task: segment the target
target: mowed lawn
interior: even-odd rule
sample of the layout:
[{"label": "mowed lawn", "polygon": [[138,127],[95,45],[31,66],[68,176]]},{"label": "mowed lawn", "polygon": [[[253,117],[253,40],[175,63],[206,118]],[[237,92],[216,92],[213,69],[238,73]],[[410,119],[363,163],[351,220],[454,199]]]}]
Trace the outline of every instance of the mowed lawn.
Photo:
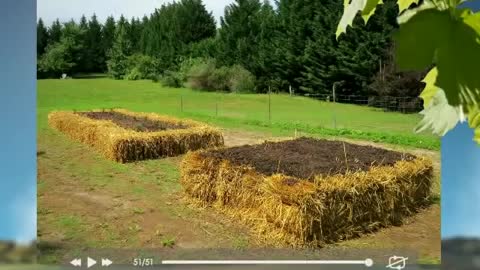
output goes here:
[{"label": "mowed lawn", "polygon": [[[135,255],[145,257],[144,253],[151,249],[158,250],[158,254],[151,254],[156,258],[162,258],[162,250],[186,250],[198,248],[228,248],[234,250],[244,250],[262,246],[245,226],[214,211],[198,208],[185,201],[179,179],[179,167],[182,157],[168,158],[123,164],[119,164],[105,159],[90,147],[70,140],[62,134],[48,127],[47,120],[48,113],[53,110],[83,110],[121,107],[136,111],[154,112],[207,121],[222,128],[230,142],[243,143],[258,142],[271,137],[292,137],[296,128],[303,128],[306,135],[325,136],[332,134],[340,136],[382,140],[399,138],[399,149],[405,146],[416,146],[402,142],[429,142],[421,145],[437,147],[438,139],[428,134],[417,135],[410,132],[420,118],[416,115],[404,115],[396,113],[386,113],[366,107],[339,104],[334,105],[305,98],[280,95],[271,95],[272,125],[268,120],[268,95],[228,94],[207,93],[184,89],[165,88],[158,83],[146,81],[117,81],[106,79],[95,79],[73,80],[39,80],[38,85],[38,231],[41,252],[40,263],[67,263],[73,258],[101,253],[89,249],[106,249],[104,256],[119,262],[129,263],[129,259]],[[438,263],[440,255],[440,209],[438,200],[432,207],[412,218],[408,225],[384,230],[376,234],[341,243],[329,253],[361,248],[404,249],[418,245],[420,259]],[[332,108],[336,110],[338,125],[349,128],[332,132]],[[440,191],[438,167],[437,169],[433,196],[438,199]],[[422,153],[427,153],[439,162],[439,151],[416,150]],[[110,254],[108,249],[122,249],[126,252]],[[384,252],[380,250],[371,256],[382,257]],[[218,117],[215,109],[218,100]],[[183,113],[180,105],[183,98]]]},{"label": "mowed lawn", "polygon": [[428,133],[416,134],[412,131],[421,118],[418,114],[404,114],[384,111],[380,109],[362,106],[324,102],[304,97],[293,97],[283,94],[271,94],[269,107],[269,96],[265,94],[237,94],[202,92],[184,88],[180,89],[163,87],[160,83],[148,81],[128,81],[103,79],[42,80],[38,81],[38,117],[39,128],[44,128],[47,112],[54,110],[84,110],[120,107],[136,111],[155,112],[205,121],[225,127],[267,128],[269,131],[283,135],[293,134],[295,130],[321,136],[338,136],[435,150],[439,149],[440,143],[439,138]]}]

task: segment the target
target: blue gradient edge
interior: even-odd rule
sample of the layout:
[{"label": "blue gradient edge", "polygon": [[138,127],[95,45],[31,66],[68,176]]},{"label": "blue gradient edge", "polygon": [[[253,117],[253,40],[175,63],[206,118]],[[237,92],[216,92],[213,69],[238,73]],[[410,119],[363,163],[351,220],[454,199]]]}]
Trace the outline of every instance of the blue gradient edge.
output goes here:
[{"label": "blue gradient edge", "polygon": [[0,4],[0,32],[2,37],[0,41],[0,111],[2,118],[0,125],[0,206],[0,240],[13,240],[23,242],[34,240],[36,236],[36,147],[36,10],[36,0],[3,0]]}]

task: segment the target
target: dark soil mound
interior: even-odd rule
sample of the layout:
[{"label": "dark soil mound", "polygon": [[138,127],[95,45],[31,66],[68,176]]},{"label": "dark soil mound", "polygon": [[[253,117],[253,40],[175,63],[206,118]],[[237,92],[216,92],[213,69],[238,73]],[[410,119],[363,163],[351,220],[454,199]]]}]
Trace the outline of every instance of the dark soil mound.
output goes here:
[{"label": "dark soil mound", "polygon": [[116,112],[82,112],[77,114],[93,119],[98,120],[109,120],[121,127],[128,129],[134,130],[138,132],[152,132],[161,131],[169,129],[184,129],[188,127],[181,125],[175,125],[159,121],[153,121],[148,119],[144,117],[140,118]]},{"label": "dark soil mound", "polygon": [[[416,158],[411,155],[368,146],[362,146],[339,141],[319,140],[308,138],[299,138],[299,139],[281,142],[266,142],[260,145],[249,145],[211,151],[206,153],[207,156],[211,156],[220,159],[226,159],[237,165],[246,165],[254,167],[256,170],[266,175],[271,175],[277,173],[282,173],[286,175],[312,180],[315,175],[331,175],[339,173],[343,174],[348,171],[367,171],[371,166],[392,165],[396,162],[403,159],[410,160]],[[346,153],[347,162],[344,158]]]}]

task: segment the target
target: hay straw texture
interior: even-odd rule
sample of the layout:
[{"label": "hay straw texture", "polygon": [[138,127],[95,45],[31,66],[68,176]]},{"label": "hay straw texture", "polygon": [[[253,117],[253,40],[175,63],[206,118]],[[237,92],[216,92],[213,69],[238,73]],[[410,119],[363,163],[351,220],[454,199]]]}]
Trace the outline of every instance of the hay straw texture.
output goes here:
[{"label": "hay straw texture", "polygon": [[428,204],[432,179],[432,162],[424,158],[417,158],[411,161],[397,161],[394,166],[372,167],[369,171],[341,174],[321,178],[317,176],[313,182],[280,174],[269,176],[260,174],[251,167],[234,165],[227,160],[221,160],[201,154],[205,151],[198,151],[186,154],[181,166],[181,182],[189,199],[205,206],[212,206],[248,224],[260,237],[261,242],[280,247],[285,246],[301,247],[310,246],[319,246],[355,237],[375,230],[379,228],[394,225],[400,225],[405,218]]},{"label": "hay straw texture", "polygon": [[48,117],[48,122],[50,126],[64,133],[72,139],[82,142],[94,147],[106,157],[111,160],[123,163],[133,161],[149,159],[153,159],[183,154],[191,150],[220,146],[224,145],[224,140],[221,132],[217,129],[196,121],[188,120],[182,120],[166,116],[163,116],[152,113],[136,113],[121,109],[116,109],[111,111],[137,117],[145,117],[151,120],[174,124],[187,126],[187,129],[174,129],[155,132],[137,132],[133,130],[123,128],[108,120],[96,120],[71,112],[61,111],[51,112]]}]

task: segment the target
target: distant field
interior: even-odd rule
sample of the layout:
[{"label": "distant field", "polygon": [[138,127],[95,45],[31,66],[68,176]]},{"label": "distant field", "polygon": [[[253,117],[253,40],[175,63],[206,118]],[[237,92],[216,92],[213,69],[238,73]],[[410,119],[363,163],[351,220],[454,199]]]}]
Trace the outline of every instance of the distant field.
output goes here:
[{"label": "distant field", "polygon": [[429,134],[414,134],[413,129],[420,119],[419,114],[403,114],[391,112],[384,112],[380,109],[363,106],[344,104],[334,104],[303,97],[291,97],[287,95],[271,95],[270,119],[269,115],[269,95],[249,94],[233,94],[202,92],[186,89],[167,88],[150,81],[117,81],[104,78],[96,79],[47,80],[38,80],[38,121],[40,128],[45,127],[47,113],[52,110],[82,110],[121,107],[136,111],[155,112],[206,121],[225,127],[238,127],[254,129],[263,128],[280,135],[294,134],[295,130],[319,136],[338,136],[435,150],[439,149],[440,143],[439,138]]}]

